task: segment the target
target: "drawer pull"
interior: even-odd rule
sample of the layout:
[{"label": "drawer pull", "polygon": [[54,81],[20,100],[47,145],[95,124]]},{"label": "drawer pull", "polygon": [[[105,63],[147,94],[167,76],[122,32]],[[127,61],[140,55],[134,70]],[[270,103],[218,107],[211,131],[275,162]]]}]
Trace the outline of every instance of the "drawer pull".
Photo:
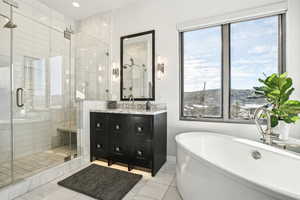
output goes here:
[{"label": "drawer pull", "polygon": [[98,149],[103,148],[103,145],[99,144],[96,145]]},{"label": "drawer pull", "polygon": [[138,156],[142,156],[143,154],[144,153],[140,150],[137,150],[137,152]]},{"label": "drawer pull", "polygon": [[116,130],[120,130],[120,126],[118,125],[116,125],[115,128]]},{"label": "drawer pull", "polygon": [[118,152],[120,152],[120,147],[115,147],[115,151]]},{"label": "drawer pull", "polygon": [[138,132],[142,132],[143,128],[138,126],[137,128]]},{"label": "drawer pull", "polygon": [[96,126],[97,128],[101,128],[101,123],[97,123]]}]

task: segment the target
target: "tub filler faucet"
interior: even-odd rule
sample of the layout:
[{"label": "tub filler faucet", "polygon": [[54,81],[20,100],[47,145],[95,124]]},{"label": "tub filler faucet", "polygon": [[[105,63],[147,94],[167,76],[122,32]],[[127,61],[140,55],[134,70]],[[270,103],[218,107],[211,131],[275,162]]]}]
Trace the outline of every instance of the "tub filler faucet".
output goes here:
[{"label": "tub filler faucet", "polygon": [[[279,139],[279,136],[275,134],[272,133],[271,121],[271,117],[270,113],[268,109],[269,105],[265,105],[256,109],[254,113],[254,120],[259,132],[261,136],[261,139],[265,144],[272,145],[274,144],[274,141]],[[262,125],[260,123],[260,118],[261,120],[263,113],[266,117],[266,129],[263,129]]]}]

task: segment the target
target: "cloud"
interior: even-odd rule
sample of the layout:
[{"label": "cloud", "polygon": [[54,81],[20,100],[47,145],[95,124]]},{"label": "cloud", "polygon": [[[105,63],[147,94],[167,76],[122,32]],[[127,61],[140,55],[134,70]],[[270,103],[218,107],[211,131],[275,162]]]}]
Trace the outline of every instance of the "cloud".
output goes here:
[{"label": "cloud", "polygon": [[[251,89],[253,86],[258,85],[257,78],[263,76],[263,73],[269,74],[277,72],[278,57],[278,42],[277,17],[271,17],[261,19],[232,24],[231,29],[231,72],[232,78],[231,82],[233,87],[237,89]],[[215,30],[210,32],[200,31],[196,31],[189,35],[185,39],[185,69],[184,71],[185,91],[195,91],[203,89],[204,82],[206,82],[206,89],[216,89],[221,87],[221,56],[220,33]]]},{"label": "cloud", "polygon": [[271,49],[272,51],[272,47],[265,45],[260,45],[262,46],[257,46],[249,50],[248,53],[253,54],[261,54],[269,52]]}]

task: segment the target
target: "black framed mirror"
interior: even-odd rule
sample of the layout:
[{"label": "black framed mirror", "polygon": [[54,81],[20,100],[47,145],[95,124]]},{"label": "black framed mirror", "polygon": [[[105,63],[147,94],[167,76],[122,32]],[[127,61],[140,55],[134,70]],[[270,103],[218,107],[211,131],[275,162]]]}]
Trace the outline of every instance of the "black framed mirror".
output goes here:
[{"label": "black framed mirror", "polygon": [[127,101],[133,98],[138,101],[155,100],[155,30],[150,30],[152,31],[148,31],[121,37],[121,57],[120,62],[121,66],[120,87],[120,97],[121,101]]}]

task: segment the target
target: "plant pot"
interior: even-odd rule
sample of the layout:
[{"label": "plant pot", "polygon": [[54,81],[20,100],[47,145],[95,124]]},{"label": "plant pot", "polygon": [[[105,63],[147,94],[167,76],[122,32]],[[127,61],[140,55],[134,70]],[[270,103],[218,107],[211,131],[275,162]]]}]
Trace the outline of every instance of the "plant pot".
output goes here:
[{"label": "plant pot", "polygon": [[273,128],[272,127],[272,131],[274,134],[278,134],[279,135],[279,139],[284,140],[288,140],[289,138],[290,124],[285,123],[284,121],[280,120],[277,126]]}]

